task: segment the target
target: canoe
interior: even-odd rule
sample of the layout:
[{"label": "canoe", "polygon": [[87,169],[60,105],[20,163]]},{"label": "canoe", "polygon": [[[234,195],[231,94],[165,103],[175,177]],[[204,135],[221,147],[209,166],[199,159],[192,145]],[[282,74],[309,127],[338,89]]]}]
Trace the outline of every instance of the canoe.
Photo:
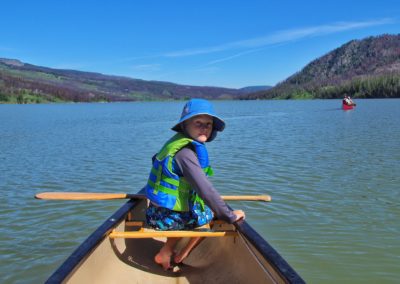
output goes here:
[{"label": "canoe", "polygon": [[354,105],[352,105],[342,104],[343,111],[344,110],[352,110],[354,107]]},{"label": "canoe", "polygon": [[188,231],[169,231],[170,236],[183,236],[182,243],[190,236],[205,236],[204,240],[197,246],[181,264],[175,266],[173,270],[165,271],[153,261],[154,255],[158,252],[166,238],[166,232],[148,229],[143,225],[145,220],[144,214],[147,204],[147,200],[130,199],[83,242],[47,280],[46,283],[305,283],[289,264],[244,220],[232,225],[216,220],[211,228]]}]

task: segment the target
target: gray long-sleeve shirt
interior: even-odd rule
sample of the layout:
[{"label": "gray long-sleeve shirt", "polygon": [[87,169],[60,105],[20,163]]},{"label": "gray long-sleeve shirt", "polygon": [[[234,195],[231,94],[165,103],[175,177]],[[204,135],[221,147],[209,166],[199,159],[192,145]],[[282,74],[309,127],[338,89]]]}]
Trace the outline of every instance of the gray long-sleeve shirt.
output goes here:
[{"label": "gray long-sleeve shirt", "polygon": [[220,195],[209,180],[203,171],[200,165],[197,157],[194,151],[189,148],[185,147],[176,153],[174,157],[175,162],[182,174],[185,178],[191,185],[198,194],[211,209],[215,214],[217,218],[231,223],[235,222],[236,216],[227,206],[226,204],[222,199]]}]

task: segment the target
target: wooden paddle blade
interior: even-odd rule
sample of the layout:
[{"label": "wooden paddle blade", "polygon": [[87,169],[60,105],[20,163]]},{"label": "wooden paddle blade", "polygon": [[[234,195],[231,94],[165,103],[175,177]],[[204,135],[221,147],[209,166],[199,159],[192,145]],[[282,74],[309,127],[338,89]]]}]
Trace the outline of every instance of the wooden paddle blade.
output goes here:
[{"label": "wooden paddle blade", "polygon": [[[102,200],[121,199],[134,198],[134,196],[133,195],[129,195],[125,193],[101,193],[79,192],[42,192],[44,193],[39,193],[35,195],[35,198],[39,199],[54,200]],[[136,195],[141,197],[145,197],[142,195]]]}]

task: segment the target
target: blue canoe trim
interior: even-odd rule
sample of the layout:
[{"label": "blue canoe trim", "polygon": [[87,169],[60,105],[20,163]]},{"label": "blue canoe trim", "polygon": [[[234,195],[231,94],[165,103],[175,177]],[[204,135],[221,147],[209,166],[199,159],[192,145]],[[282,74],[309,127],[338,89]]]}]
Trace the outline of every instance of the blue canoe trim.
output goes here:
[{"label": "blue canoe trim", "polygon": [[280,273],[281,277],[285,279],[287,283],[306,283],[287,262],[283,258],[265,239],[261,236],[245,221],[238,221],[235,225],[238,231],[249,240],[249,241],[272,266]]},{"label": "blue canoe trim", "polygon": [[114,229],[115,225],[124,219],[126,215],[139,201],[131,199],[120,208],[83,242],[65,261],[48,279],[45,283],[54,284],[58,283],[62,283],[67,277],[87,254],[94,250],[99,243]]}]

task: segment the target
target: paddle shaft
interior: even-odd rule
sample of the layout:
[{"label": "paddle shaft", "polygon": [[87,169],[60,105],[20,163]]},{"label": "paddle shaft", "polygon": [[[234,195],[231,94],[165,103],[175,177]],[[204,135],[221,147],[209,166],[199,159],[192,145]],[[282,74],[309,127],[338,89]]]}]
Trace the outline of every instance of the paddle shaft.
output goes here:
[{"label": "paddle shaft", "polygon": [[[35,195],[35,198],[39,199],[52,200],[101,200],[124,199],[146,199],[146,196],[143,194],[137,194],[115,193],[101,193],[79,192],[43,192]],[[222,199],[226,201],[271,201],[271,197],[268,195],[228,195],[230,196],[222,195]]]}]

